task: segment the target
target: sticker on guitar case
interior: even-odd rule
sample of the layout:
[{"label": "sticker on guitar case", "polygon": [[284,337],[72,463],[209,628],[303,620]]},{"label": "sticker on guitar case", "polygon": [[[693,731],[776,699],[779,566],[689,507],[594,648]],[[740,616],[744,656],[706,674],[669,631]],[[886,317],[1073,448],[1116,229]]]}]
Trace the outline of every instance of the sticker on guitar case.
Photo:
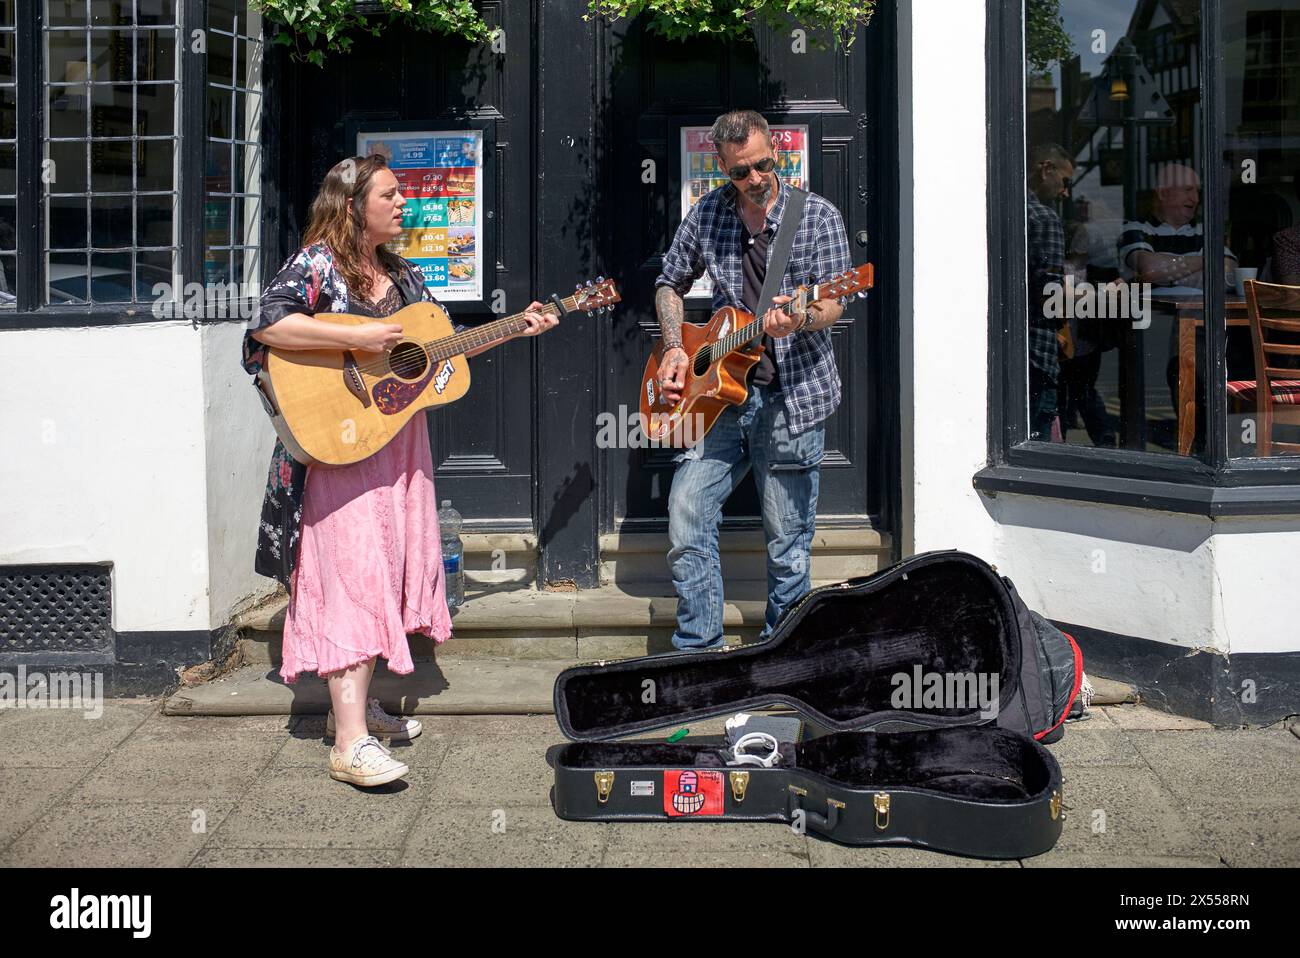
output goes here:
[{"label": "sticker on guitar case", "polygon": [[719,816],[724,813],[724,778],[720,771],[666,770],[664,774],[664,810],[669,817],[690,817]]}]

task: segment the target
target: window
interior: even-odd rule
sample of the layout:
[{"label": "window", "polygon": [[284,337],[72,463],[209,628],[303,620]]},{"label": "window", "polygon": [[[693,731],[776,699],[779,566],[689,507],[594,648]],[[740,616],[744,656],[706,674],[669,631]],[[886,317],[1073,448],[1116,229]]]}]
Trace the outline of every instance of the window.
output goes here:
[{"label": "window", "polygon": [[179,275],[178,206],[179,55],[175,0],[46,0],[46,15],[42,32],[45,171],[42,305],[152,303],[156,284],[176,289]]},{"label": "window", "polygon": [[260,275],[262,152],[261,146],[263,49],[261,39],[260,15],[235,0],[213,0],[209,7],[207,139],[205,205],[205,282],[209,284],[236,284],[244,295],[251,295]]},{"label": "window", "polygon": [[[1300,286],[1300,0],[1029,0],[1006,5],[989,1],[991,354],[990,466],[975,478],[978,487],[1218,515],[1295,512],[1300,505],[1300,294],[1270,294],[1294,306],[1295,327],[1273,322],[1274,360],[1261,364],[1245,298],[1247,280]],[[1255,382],[1266,378],[1271,401],[1266,424]]]}]

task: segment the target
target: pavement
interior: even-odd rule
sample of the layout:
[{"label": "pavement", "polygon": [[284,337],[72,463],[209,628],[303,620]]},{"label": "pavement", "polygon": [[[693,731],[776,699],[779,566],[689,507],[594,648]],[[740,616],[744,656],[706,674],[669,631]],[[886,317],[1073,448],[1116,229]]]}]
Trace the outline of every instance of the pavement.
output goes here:
[{"label": "pavement", "polygon": [[412,769],[406,781],[369,792],[330,780],[325,771],[324,719],[321,715],[165,716],[160,701],[110,700],[97,719],[69,709],[0,709],[0,865],[13,866],[698,866],[1016,866],[1296,866],[1300,857],[1300,729],[1224,730],[1131,704],[1094,708],[1087,720],[1069,725],[1063,741],[1051,747],[1063,767],[1066,817],[1062,838],[1052,852],[1026,861],[984,862],[915,849],[854,849],[779,824],[573,823],[558,820],[550,807],[548,749],[563,742],[552,715],[436,715],[425,718],[425,734],[393,749]]}]

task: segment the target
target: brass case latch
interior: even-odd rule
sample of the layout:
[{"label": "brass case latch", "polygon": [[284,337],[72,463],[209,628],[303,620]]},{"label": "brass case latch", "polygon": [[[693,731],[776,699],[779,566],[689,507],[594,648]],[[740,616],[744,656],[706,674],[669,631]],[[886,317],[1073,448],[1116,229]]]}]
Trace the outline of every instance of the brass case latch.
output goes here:
[{"label": "brass case latch", "polygon": [[891,797],[888,793],[880,792],[873,795],[873,802],[875,810],[875,828],[880,831],[888,829],[890,817]]},{"label": "brass case latch", "polygon": [[615,777],[614,773],[610,771],[602,771],[594,773],[594,778],[597,790],[598,803],[602,804],[607,803],[611,793]]},{"label": "brass case latch", "polygon": [[745,799],[746,793],[750,778],[750,772],[746,771],[733,770],[729,772],[729,777],[733,798],[736,803],[742,803]]}]

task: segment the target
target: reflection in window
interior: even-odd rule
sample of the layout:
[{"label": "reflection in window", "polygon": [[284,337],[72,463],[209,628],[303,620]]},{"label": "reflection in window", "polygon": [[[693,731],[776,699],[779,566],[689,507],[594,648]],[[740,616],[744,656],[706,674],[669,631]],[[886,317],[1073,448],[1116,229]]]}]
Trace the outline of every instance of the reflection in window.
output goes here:
[{"label": "reflection in window", "polygon": [[16,118],[16,69],[15,0],[0,0],[0,309],[13,309],[15,305],[14,285],[16,281]]},{"label": "reflection in window", "polygon": [[[1228,327],[1228,450],[1235,457],[1268,457],[1300,454],[1300,322],[1300,293],[1284,287],[1300,287],[1300,0],[1270,0],[1266,3],[1223,0],[1221,14],[1225,90],[1224,117],[1224,170],[1228,180],[1227,207],[1223,212],[1229,243],[1240,254],[1242,286],[1231,294],[1226,307]],[[1252,278],[1270,285],[1256,287],[1253,308],[1244,284]]]},{"label": "reflection in window", "polygon": [[[1195,0],[1026,0],[1026,235],[1029,438],[1040,441],[1190,455],[1203,450],[1205,375],[1202,318],[1206,256],[1201,200],[1203,181],[1199,2]],[[1237,265],[1231,250],[1220,252],[1231,275]]]},{"label": "reflection in window", "polygon": [[244,0],[213,0],[209,7],[208,86],[208,134],[205,218],[205,281],[209,284],[237,284],[242,295],[256,295],[260,274],[261,163],[260,133],[262,94],[262,47],[260,14],[249,10]]},{"label": "reflection in window", "polygon": [[176,0],[46,0],[43,30],[45,127],[45,302],[51,304],[153,303],[155,285],[177,286],[177,114],[179,102]]}]

